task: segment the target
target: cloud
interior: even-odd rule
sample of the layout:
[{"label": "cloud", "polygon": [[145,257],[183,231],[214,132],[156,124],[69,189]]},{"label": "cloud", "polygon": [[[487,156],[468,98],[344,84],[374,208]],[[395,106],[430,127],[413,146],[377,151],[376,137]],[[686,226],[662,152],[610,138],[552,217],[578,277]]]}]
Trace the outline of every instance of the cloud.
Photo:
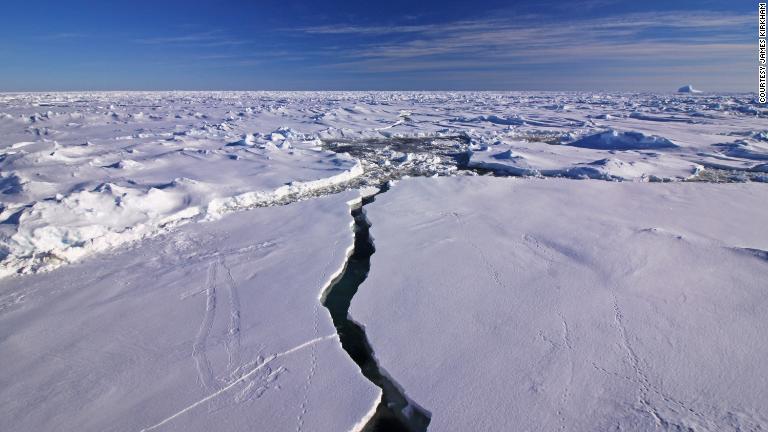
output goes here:
[{"label": "cloud", "polygon": [[59,33],[50,34],[41,36],[42,39],[49,40],[60,40],[73,39],[87,37],[88,35],[83,33],[75,32],[61,32]]},{"label": "cloud", "polygon": [[[524,82],[533,83],[556,79],[565,82],[579,82],[588,86],[607,88],[632,87],[634,82],[665,89],[679,77],[711,78],[708,83],[720,82],[723,88],[748,88],[749,75],[744,68],[754,50],[752,37],[754,16],[704,11],[670,11],[638,13],[556,21],[557,16],[515,15],[496,13],[493,17],[422,25],[411,24],[387,26],[330,25],[300,29],[306,34],[318,38],[348,35],[353,43],[325,50],[325,61],[315,64],[317,68],[342,72],[348,76],[381,76],[419,80],[428,76],[427,83],[452,82],[482,82],[491,87]],[[594,0],[593,6],[598,7],[614,0]]]},{"label": "cloud", "polygon": [[213,47],[236,46],[248,44],[251,41],[227,37],[221,30],[214,30],[212,31],[170,36],[163,36],[135,39],[134,42],[153,45],[169,45],[184,46],[207,47]]},{"label": "cloud", "polygon": [[557,63],[566,60],[589,59],[626,59],[636,57],[650,57],[660,60],[732,57],[746,53],[752,47],[743,30],[752,24],[753,17],[706,12],[666,12],[662,13],[640,13],[584,20],[561,22],[531,18],[470,20],[442,24],[393,26],[389,27],[325,26],[302,29],[309,34],[341,34],[387,36],[398,36],[394,38],[380,37],[371,42],[361,42],[356,47],[340,49],[336,54],[343,59],[339,63],[347,67],[358,65],[368,70],[378,61],[383,64],[393,61],[401,62],[397,70],[407,70],[410,65],[418,70],[425,62],[425,57],[440,60],[447,66],[458,58],[464,61],[486,61],[491,60],[518,63]]}]

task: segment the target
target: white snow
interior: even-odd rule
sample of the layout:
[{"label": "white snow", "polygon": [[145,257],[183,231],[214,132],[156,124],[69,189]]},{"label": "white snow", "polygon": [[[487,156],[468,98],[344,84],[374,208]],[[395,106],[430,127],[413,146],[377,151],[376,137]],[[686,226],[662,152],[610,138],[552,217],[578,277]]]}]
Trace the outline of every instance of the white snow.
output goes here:
[{"label": "white snow", "polygon": [[[122,113],[102,114],[99,108],[88,106],[85,111],[97,111],[73,129],[62,122],[83,116],[80,110],[68,113],[46,114],[46,119],[34,122],[48,124],[45,137],[35,142],[20,142],[0,147],[2,173],[4,196],[0,219],[15,218],[16,229],[0,239],[7,255],[0,273],[27,272],[50,268],[123,243],[156,234],[174,225],[191,221],[214,219],[227,212],[276,202],[287,197],[302,197],[318,189],[345,182],[363,173],[360,164],[352,158],[313,148],[316,144],[287,129],[267,134],[241,134],[226,132],[236,127],[213,128],[193,114],[191,123],[176,124],[178,113],[172,116],[173,110],[149,117]],[[28,117],[21,115],[7,125],[9,132],[23,131]],[[117,136],[123,128],[133,131],[130,136]]]},{"label": "white snow", "polygon": [[351,317],[363,323],[383,373],[432,416],[430,430],[577,430],[767,430],[764,333],[766,254],[766,184],[768,180],[768,108],[756,103],[753,95],[543,92],[80,92],[0,94],[0,365],[0,430],[289,430],[293,431],[360,430],[373,420],[382,392],[364,377],[343,348],[320,297],[353,248],[349,202],[374,195],[388,181],[396,184],[368,207],[376,249],[369,277],[353,300]]},{"label": "white snow", "polygon": [[687,152],[650,151],[630,149],[622,151],[584,148],[589,144],[598,147],[607,142],[612,146],[629,145],[655,145],[664,146],[668,144],[643,136],[638,140],[632,140],[628,143],[604,138],[605,136],[616,137],[615,132],[606,132],[587,137],[570,145],[553,145],[537,142],[515,141],[500,142],[485,151],[473,153],[469,162],[470,166],[518,176],[538,176],[563,177],[577,179],[587,178],[609,180],[632,180],[636,181],[663,180],[681,180],[691,178],[703,169],[703,165],[685,157]]},{"label": "white snow", "polygon": [[689,430],[712,431],[762,430],[768,427],[768,376],[764,366],[768,348],[760,342],[768,328],[765,276],[768,272],[768,230],[768,189],[759,184],[654,184],[459,177],[403,180],[366,208],[377,250],[371,261],[371,272],[353,300],[350,315],[364,326],[381,366],[394,376],[410,398],[432,413],[429,431],[473,430],[529,430]]},{"label": "white snow", "polygon": [[673,148],[678,147],[667,139],[657,136],[647,136],[639,132],[620,132],[613,130],[608,131],[588,136],[568,144],[575,147],[587,148],[599,150],[647,150]]},{"label": "white snow", "polygon": [[0,394],[0,431],[84,430],[119,430],[240,431],[244,430],[347,431],[370,416],[379,401],[380,390],[364,378],[340,344],[329,314],[319,301],[323,290],[342,268],[353,239],[348,202],[357,196],[351,192],[294,204],[234,213],[207,224],[188,224],[168,234],[50,272],[0,280]]}]

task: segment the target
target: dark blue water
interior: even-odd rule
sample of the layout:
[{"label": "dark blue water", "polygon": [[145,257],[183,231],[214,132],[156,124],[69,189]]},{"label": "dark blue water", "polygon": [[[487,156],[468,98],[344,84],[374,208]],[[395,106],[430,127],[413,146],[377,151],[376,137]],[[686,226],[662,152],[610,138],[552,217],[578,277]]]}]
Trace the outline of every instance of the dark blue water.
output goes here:
[{"label": "dark blue water", "polygon": [[[382,389],[383,396],[375,414],[363,430],[367,432],[417,432],[426,431],[430,420],[428,413],[410,402],[391,379],[383,375],[373,355],[373,350],[369,343],[364,330],[348,318],[348,313],[351,302],[359,287],[367,277],[370,269],[370,258],[376,251],[371,241],[369,231],[370,226],[361,207],[351,211],[355,221],[355,233],[354,250],[347,262],[344,270],[340,276],[331,286],[326,294],[324,306],[329,310],[340,338],[342,346],[360,368],[365,377]],[[370,203],[375,198],[371,197],[363,200],[363,205]]]}]

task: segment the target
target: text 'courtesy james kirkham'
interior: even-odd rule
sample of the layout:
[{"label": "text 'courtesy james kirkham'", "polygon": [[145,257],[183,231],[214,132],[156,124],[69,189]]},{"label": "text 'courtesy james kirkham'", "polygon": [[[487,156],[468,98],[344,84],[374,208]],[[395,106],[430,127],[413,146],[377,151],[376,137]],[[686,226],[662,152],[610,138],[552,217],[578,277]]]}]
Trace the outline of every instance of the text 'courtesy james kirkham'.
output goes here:
[{"label": "text 'courtesy james kirkham'", "polygon": [[758,3],[758,63],[758,97],[759,103],[766,104],[766,3]]}]

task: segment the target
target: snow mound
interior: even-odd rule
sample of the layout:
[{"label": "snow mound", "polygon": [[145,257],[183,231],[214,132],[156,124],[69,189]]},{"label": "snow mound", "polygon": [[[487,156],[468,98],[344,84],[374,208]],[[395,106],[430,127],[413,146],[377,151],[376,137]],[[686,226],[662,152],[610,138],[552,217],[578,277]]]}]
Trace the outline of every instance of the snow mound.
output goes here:
[{"label": "snow mound", "polygon": [[688,179],[700,172],[703,168],[700,163],[680,157],[681,152],[662,152],[635,151],[622,153],[620,158],[611,150],[599,150],[562,145],[552,145],[536,142],[511,141],[496,143],[483,152],[472,152],[468,163],[470,167],[489,170],[501,175],[545,177],[562,177],[574,179],[592,179],[614,181],[678,181]]},{"label": "snow mound", "polygon": [[731,157],[759,161],[768,161],[768,149],[762,149],[743,140],[741,140],[731,143],[715,144],[715,147],[721,148],[720,152],[724,155]]},{"label": "snow mound", "polygon": [[216,186],[184,178],[176,179],[170,183],[144,190],[105,183],[92,190],[78,191],[55,200],[39,201],[23,211],[23,220],[17,225],[17,231],[3,247],[8,251],[1,263],[0,277],[14,273],[31,273],[50,270],[63,264],[75,261],[87,255],[160,233],[176,226],[190,222],[217,220],[227,213],[280,203],[286,200],[298,200],[311,195],[313,191],[342,183],[362,174],[362,167],[358,162],[350,167],[332,168],[337,174],[315,180],[295,181],[272,190],[251,191],[231,196],[216,197]]},{"label": "snow mound", "polygon": [[610,130],[596,134],[587,136],[566,145],[575,147],[602,150],[643,150],[673,148],[679,147],[667,139],[659,136],[651,135],[646,135],[640,132],[619,132],[615,130]]},{"label": "snow mound", "polygon": [[[49,270],[92,254],[161,233],[184,223],[217,219],[229,212],[301,200],[316,195],[317,191],[339,186],[362,174],[364,168],[354,158],[312,148],[300,142],[268,141],[262,149],[258,144],[266,140],[260,135],[239,132],[219,136],[217,132],[202,136],[190,133],[168,133],[165,140],[139,138],[128,144],[113,144],[117,141],[110,130],[101,132],[96,144],[85,146],[79,138],[75,142],[38,141],[10,148],[0,155],[0,277]],[[280,131],[283,136],[299,136],[295,131],[285,128]],[[242,140],[237,145],[229,145],[238,138]]]},{"label": "snow mound", "polygon": [[495,124],[504,125],[522,125],[526,124],[525,119],[518,115],[514,115],[506,117],[503,117],[495,115],[489,115],[487,116],[482,116],[478,117],[478,120],[485,121]]},{"label": "snow mound", "polygon": [[515,155],[511,149],[492,155],[491,157],[498,160],[507,160],[519,158],[521,157]]}]

